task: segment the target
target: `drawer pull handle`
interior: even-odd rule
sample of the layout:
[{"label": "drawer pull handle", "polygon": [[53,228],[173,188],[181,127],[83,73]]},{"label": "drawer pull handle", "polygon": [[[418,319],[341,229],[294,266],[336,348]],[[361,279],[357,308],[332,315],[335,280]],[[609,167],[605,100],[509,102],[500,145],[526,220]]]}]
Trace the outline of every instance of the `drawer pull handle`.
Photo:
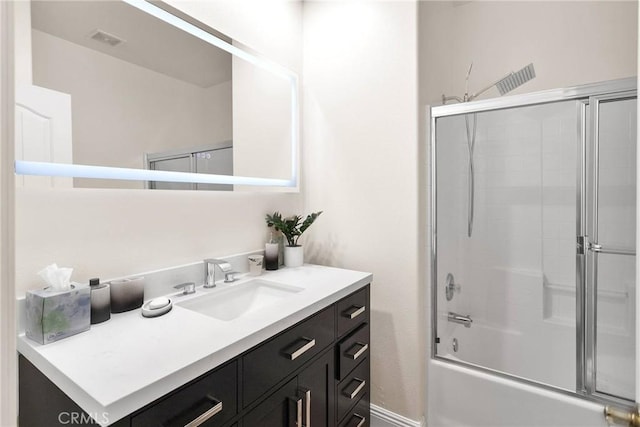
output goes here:
[{"label": "drawer pull handle", "polygon": [[366,420],[366,418],[356,413],[354,413],[348,425],[348,427],[361,427],[365,424]]},{"label": "drawer pull handle", "polygon": [[291,361],[296,359],[309,350],[314,347],[316,343],[315,339],[304,337],[301,338],[306,341],[306,343],[292,352],[285,352],[285,353]]},{"label": "drawer pull handle", "polygon": [[185,427],[197,427],[204,423],[211,418],[223,410],[223,405],[222,401],[217,400],[211,396],[207,396],[207,399],[211,400],[214,404],[214,406],[205,412],[200,415],[192,421],[185,425]]},{"label": "drawer pull handle", "polygon": [[350,392],[345,389],[343,389],[343,394],[353,400],[365,386],[367,382],[363,379],[358,378],[354,378],[354,380],[349,383],[349,387],[353,382],[359,382],[358,386],[352,391]]},{"label": "drawer pull handle", "polygon": [[[346,356],[354,360],[355,360],[365,353],[368,349],[368,344],[359,342],[356,342],[347,353],[345,353]],[[360,349],[354,352],[352,350],[358,346],[361,348]]]},{"label": "drawer pull handle", "polygon": [[343,312],[343,316],[349,318],[349,319],[353,319],[364,313],[366,310],[366,306],[353,306],[347,310]]}]

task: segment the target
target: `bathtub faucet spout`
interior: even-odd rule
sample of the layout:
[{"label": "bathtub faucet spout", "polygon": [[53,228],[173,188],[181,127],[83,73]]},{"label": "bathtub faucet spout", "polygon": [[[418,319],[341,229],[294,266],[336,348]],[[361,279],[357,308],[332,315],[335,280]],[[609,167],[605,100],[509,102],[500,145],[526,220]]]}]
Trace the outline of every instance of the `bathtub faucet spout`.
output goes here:
[{"label": "bathtub faucet spout", "polygon": [[473,321],[469,315],[466,316],[458,314],[453,312],[449,312],[448,315],[448,321],[451,322],[461,324],[468,328],[470,328]]}]

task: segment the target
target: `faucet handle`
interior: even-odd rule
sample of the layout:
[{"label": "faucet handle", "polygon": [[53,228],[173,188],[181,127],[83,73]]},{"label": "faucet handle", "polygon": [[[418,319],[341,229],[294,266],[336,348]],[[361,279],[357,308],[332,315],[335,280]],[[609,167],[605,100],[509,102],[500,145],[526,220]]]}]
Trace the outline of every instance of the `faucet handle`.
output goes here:
[{"label": "faucet handle", "polygon": [[186,295],[191,294],[196,292],[195,287],[195,283],[193,282],[187,282],[174,286],[175,289],[181,289],[183,290],[183,294]]},{"label": "faucet handle", "polygon": [[235,274],[239,273],[235,271],[225,272],[225,277],[224,282],[226,283],[230,283],[236,281]]}]

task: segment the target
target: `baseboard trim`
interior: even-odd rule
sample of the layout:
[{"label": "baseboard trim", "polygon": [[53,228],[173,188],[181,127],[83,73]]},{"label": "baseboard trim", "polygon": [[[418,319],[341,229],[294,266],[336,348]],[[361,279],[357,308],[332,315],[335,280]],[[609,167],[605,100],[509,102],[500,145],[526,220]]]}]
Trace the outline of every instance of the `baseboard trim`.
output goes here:
[{"label": "baseboard trim", "polygon": [[375,418],[398,427],[422,427],[422,423],[405,417],[373,404],[370,405],[371,415],[372,419]]}]

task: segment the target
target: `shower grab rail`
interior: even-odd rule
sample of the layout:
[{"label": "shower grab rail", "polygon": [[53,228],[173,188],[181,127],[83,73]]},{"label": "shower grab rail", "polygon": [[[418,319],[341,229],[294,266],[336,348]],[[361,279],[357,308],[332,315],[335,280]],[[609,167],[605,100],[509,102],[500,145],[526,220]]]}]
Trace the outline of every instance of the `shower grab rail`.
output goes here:
[{"label": "shower grab rail", "polygon": [[447,319],[450,323],[451,322],[464,325],[466,328],[470,328],[473,321],[469,315],[466,316],[458,314],[453,312],[449,312],[448,315]]}]

